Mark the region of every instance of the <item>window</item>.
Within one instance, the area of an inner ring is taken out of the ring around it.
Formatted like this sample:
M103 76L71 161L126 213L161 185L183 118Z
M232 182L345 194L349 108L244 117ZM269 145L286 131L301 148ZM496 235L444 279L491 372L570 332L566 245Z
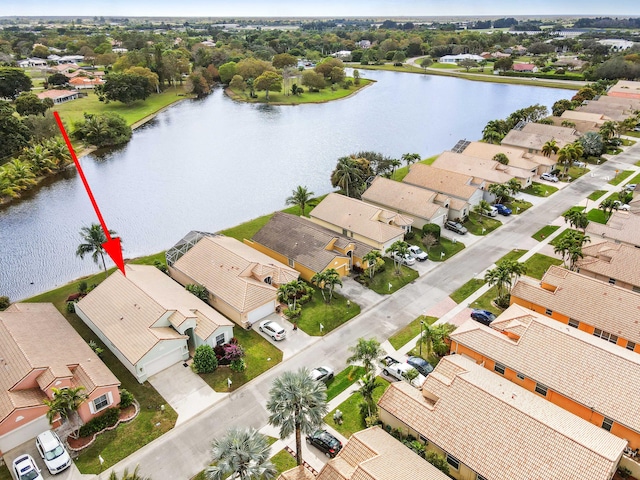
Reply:
M215 340L216 342L216 347L225 343L225 338L224 334L219 334L221 335L217 335Z
M93 400L93 402L94 408L96 412L101 410L105 408L109 405L109 402L107 394L105 394Z
M610 333L596 328L594 331L593 335L609 342L612 343L616 344L619 337Z
M545 312L546 315L551 316L553 314L553 310L549 309L546 309Z
M580 323L580 322L574 319L570 318L568 324L570 326L574 328L578 328Z
M272 283L272 277L269 276L264 279L264 283L271 285Z
M294 268L295 264L294 260L292 259L288 259L288 265L292 268Z
M602 428L608 431L611 431L614 421L611 419L606 417L603 419Z
M495 371L503 375L504 375L505 371L505 366L502 364L496 362L494 366L494 371Z
M447 453L446 459L448 464L453 468L457 470L459 469L460 462L459 461L459 460L452 456L448 454Z
M610 284L615 285L616 281L614 278L610 278L608 282Z
M635 350L635 346L636 346L635 342L627 341L626 348L627 349L633 351Z
M525 379L525 375L519 372L518 371L516 375L518 379L523 380Z
M543 396L546 396L547 394L547 387L541 384L537 383L535 388L535 392Z

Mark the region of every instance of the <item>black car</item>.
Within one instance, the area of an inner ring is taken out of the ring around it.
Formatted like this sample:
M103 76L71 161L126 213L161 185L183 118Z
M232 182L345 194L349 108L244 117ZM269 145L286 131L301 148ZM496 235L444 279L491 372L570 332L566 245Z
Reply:
M421 357L412 356L407 359L407 364L414 368L421 374L426 378L433 370L432 365Z
M446 221L444 225L444 228L455 232L462 235L466 234L468 230L461 223L453 221Z
M327 457L332 458L338 454L342 448L342 443L334 436L325 430L319 430L306 438L307 443L314 446L322 451Z
M488 326L496 317L494 314L486 310L476 309L472 311L471 316L472 319L481 323Z

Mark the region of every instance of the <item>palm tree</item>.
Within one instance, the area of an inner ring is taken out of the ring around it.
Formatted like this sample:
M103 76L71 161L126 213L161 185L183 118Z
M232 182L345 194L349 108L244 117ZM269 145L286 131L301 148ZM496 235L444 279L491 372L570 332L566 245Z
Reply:
M310 191L305 187L299 186L294 190L292 191L292 195L286 199L286 204L291 205L298 206L301 211L301 215L304 216L305 214L305 206L311 206L312 200L314 193Z
M21 155L21 159L31 164L31 168L34 174L37 175L49 174L57 169L57 162L52 156L50 151L42 145L36 145L32 147L24 149Z
M569 223L573 228L579 228L583 230L583 233L586 229L586 227L589 223L588 217L583 211L575 210L570 210L564 215L565 223Z
M205 475L208 480L219 480L226 479L230 473L232 478L237 478L241 480L262 479L266 480L275 478L277 471L269 459L270 455L270 446L265 437L253 428L244 428L234 427L228 431L226 435L219 439L214 439L212 443L213 448L212 461L215 465L205 469Z
M557 241L553 252L561 255L564 265L571 270L574 270L576 261L580 258L582 258L582 248L586 243L590 242L590 237L585 235L581 232L573 230L570 230Z
M59 414L63 419L67 419L76 412L80 406L89 397L84 391L84 387L63 388L59 389L52 386L53 398L50 400L46 399L42 402L49 407L46 416L51 424Z
M392 169L391 177L393 177L395 175L396 169L402 165L399 159L393 159L390 161L390 165Z
M394 262L394 266L396 274L400 275L400 267L403 259L408 253L409 244L401 240L397 240L399 241L394 242L390 247L386 249L385 253L391 254Z
M66 144L63 139L59 137L57 137L50 139L46 140L44 144L49 151L51 155L55 160L58 170L61 170L71 163L72 159L70 153Z
M502 153L498 153L491 159L498 162L504 165L508 165L509 161L509 160L506 154Z
M355 346L349 347L349 351L353 354L347 359L347 363L362 363L366 371L373 372L375 369L374 361L386 353L381 347L379 342L374 338L369 339L359 338L358 342Z
M613 199L609 198L607 198L600 203L599 208L599 209L603 210L605 217L605 221L609 219L614 209L616 210L618 209L618 205Z
M3 166L5 173L13 185L16 190L26 190L31 186L36 184L35 175L27 163L18 159L14 159Z
M373 397L374 391L382 384L377 379L373 372L367 372L361 379L361 386L357 391L363 396L363 403L360 407L367 410L367 417L370 417L377 412L377 407Z
M325 286L326 276L325 271L321 272L317 272L311 279L311 283L317 286L320 290L324 300L326 303Z
M269 424L280 428L280 438L284 439L295 432L296 444L296 458L298 466L302 464L302 434L312 434L323 422L323 418L327 412L326 387L324 383L316 381L311 377L308 369L302 368L295 372L286 372L275 380L269 393L270 397L267 403L267 409L270 413Z
M487 143L494 144L500 144L501 140L503 139L505 135L493 129L486 129L486 127L483 131L483 135L482 140Z
M480 217L480 221L483 225L484 224L484 220L482 217L491 211L491 206L488 202L484 200L480 200L480 201L477 205L473 207L474 212Z
M504 307L508 305L510 287L517 281L519 276L526 273L526 267L524 264L514 260L502 260L495 268L487 271L485 275L484 280L491 286L497 285L498 294L496 302L499 306Z
M337 187L344 191L346 196L351 196L350 191L357 190L359 184L361 180L359 176L359 168L355 163L353 158L349 157L341 157L338 161L337 165L332 173L331 178L332 186Z
M367 262L369 275L370 279L372 279L375 273L378 262L382 257L380 251L376 250L372 250L363 256L363 262Z
M509 193L513 196L517 195L522 189L522 185L520 181L516 178L512 178L504 185L506 186Z
M107 270L104 254L105 252L103 245L107 240L106 235L99 224L92 224L91 227L82 227L80 234L84 242L77 246L76 255L83 259L86 254L91 254L93 261L99 266L101 260L106 276ZM112 230L108 230L111 236L115 236L116 232Z
M334 290L336 285L338 285L342 287L343 283L338 272L332 268L324 271L324 288L327 288L329 295L329 303L331 302Z
M542 148L542 152L544 156L549 157L553 154L556 154L559 150L556 140L553 139L548 141L544 144Z
M509 189L506 184L493 183L488 186L488 192L496 197L496 203L502 203L503 198L505 198L509 193Z
M563 177L568 177L568 172L572 165L574 161L578 159L581 155L578 150L576 144L572 143L566 145L558 151L558 162L563 164ZM580 146L581 150L583 148Z
M115 471L111 472L107 480L151 480L151 477L144 477L140 475L139 470L139 465L137 465L132 473L129 473L127 468L123 471L122 476L118 476Z
M410 165L420 160L421 156L417 153L404 153L401 158L407 165L407 167L410 167Z

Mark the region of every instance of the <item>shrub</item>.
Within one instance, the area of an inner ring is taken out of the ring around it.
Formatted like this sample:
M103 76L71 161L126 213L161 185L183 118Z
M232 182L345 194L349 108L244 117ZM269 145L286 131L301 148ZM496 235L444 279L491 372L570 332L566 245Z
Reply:
M232 371L237 372L243 372L246 368L246 364L243 358L240 358L235 360L231 361L230 368Z
M0 311L2 311L6 309L10 304L10 300L8 296L0 296Z
M67 302L66 307L66 311L69 313L75 313L75 306L74 302Z
M88 343L88 344L90 347L98 357L101 357L104 351L105 350L98 346L98 345L94 340L90 340Z
M92 419L86 423L80 428L79 433L80 437L86 437L103 430L114 425L118 422L120 412L120 408L108 408L104 413L99 416Z
M435 467L447 475L449 475L449 466L445 457L436 453L437 452L430 451L426 453L425 459Z
M208 291L204 286L200 285L193 284L189 284L185 286L185 289L203 301L207 301L209 297L209 293Z
M154 266L164 273L167 273L168 271L167 265L159 260L155 260L154 262Z
M210 373L216 370L218 366L218 360L215 353L214 349L210 346L205 344L198 347L195 352L194 357L193 364L195 369L197 373Z
M414 231L410 231L404 234L406 235L404 236L405 240L410 240L414 238L415 238L415 233Z
M223 346L225 354L224 358L232 363L237 360L242 359L245 355L243 348L238 344L227 344Z
M81 281L78 286L78 292L83 294L86 293L87 293L88 287L88 285L86 281Z
M439 225L430 223L429 223L427 224L426 224L422 227L423 235L426 235L430 234L434 236L439 243L439 241L441 233L441 229Z
M132 405L134 400L134 395L127 390L125 389L120 389L120 402L119 407L124 409Z
M286 308L283 312L283 313L289 320L300 317L301 313L301 307L297 306L295 309L291 308L292 309Z

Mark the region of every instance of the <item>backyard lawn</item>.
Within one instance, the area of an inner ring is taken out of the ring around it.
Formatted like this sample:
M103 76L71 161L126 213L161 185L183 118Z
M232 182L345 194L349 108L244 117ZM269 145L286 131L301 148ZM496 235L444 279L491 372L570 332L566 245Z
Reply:
M389 341L393 347L397 350L421 334L421 322L424 322L429 325L433 324L437 319L437 317L429 316L419 316L407 325L405 326L389 338Z

